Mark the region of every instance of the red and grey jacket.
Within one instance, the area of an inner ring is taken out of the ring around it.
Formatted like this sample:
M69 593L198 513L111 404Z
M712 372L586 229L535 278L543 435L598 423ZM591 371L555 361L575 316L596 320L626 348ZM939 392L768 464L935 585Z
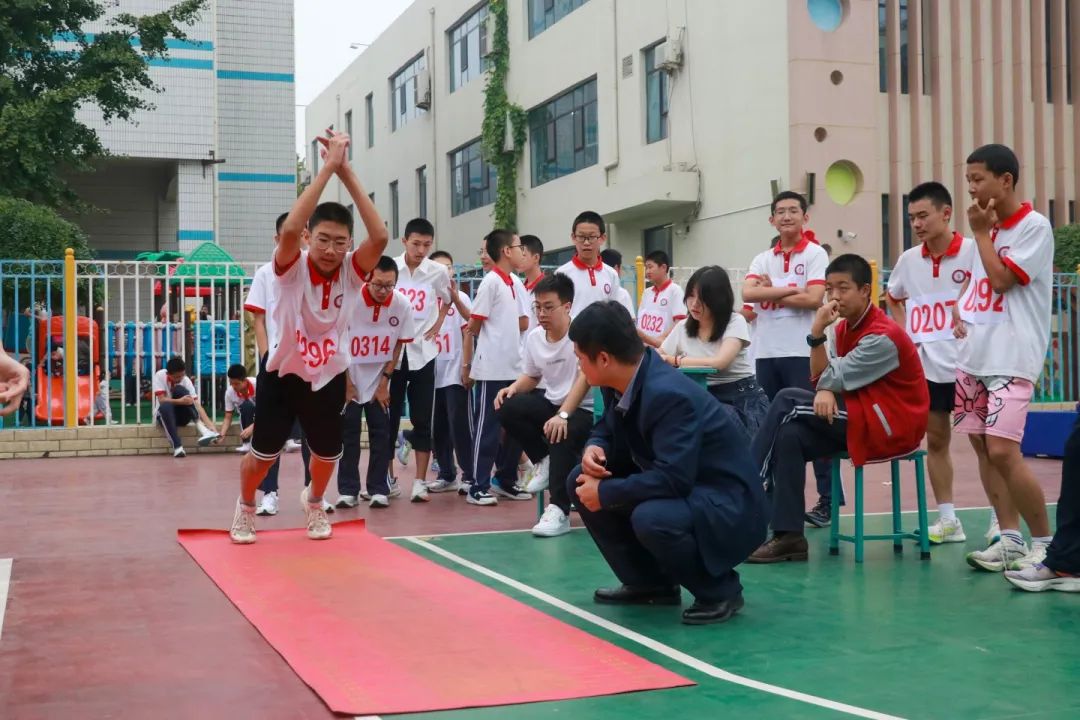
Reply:
M906 455L919 447L926 431L929 409L929 393L918 351L906 332L880 309L871 305L860 319L850 326L845 320L838 321L836 329L836 357L815 381L817 388L842 393L847 415L847 451L854 465L882 462Z

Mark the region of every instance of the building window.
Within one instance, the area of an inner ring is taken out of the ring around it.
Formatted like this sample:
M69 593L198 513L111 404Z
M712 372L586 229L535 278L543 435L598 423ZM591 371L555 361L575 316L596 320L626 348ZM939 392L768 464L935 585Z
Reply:
M419 75L425 68L425 55L421 53L390 79L392 102L392 130L396 130L406 124L411 119L417 117L423 112L416 104L418 92L422 90L419 86Z
M1046 85L1046 100L1049 104L1053 102L1053 77L1052 54L1052 37L1055 32L1055 28L1052 22L1052 15L1053 11L1052 0L1045 0L1044 14L1045 30L1044 42L1045 50L1045 67Z
M367 136L367 147L371 149L374 145L375 130L374 123L373 94L368 94L365 99L365 108Z
M572 246L570 247L557 249L545 252L542 257L541 264L547 267L553 267L557 268L571 261L576 254L576 249Z
M476 141L450 153L450 172L452 205L450 213L454 216L491 204L494 200L496 185L496 169L486 162L482 156L480 140Z
M485 4L455 26L449 31L450 39L450 91L453 92L479 76L488 69L489 63L487 56L489 43L491 39L487 37L487 28L488 6Z
M399 237L399 203L398 182L394 181L389 184L389 188L391 209L391 237L395 238Z
M1057 223L1055 217L1055 200L1051 198L1048 202L1048 218L1052 228L1056 227Z
M643 235L643 256L647 257L651 253L659 250L666 253L672 264L674 264L673 246L672 237L672 224L655 227L644 230Z
M345 113L344 119L345 123L345 132L349 135L350 141L347 152L348 154L348 160L353 160L353 149L352 144L353 138L353 134L352 111L350 110Z
M529 9L529 38L533 38L543 32L574 10L584 4L588 0L527 0Z
M890 198L889 194L881 194L881 226L882 248L882 267L885 268L891 267L890 236L890 217L889 212Z
M418 218L428 218L427 193L427 172L426 165L417 169L416 173L417 179Z
M1075 224L1075 200L1068 200L1068 224Z
M1066 78L1066 89L1067 103L1071 104L1073 100L1072 95L1072 35L1071 12L1072 2L1065 2L1065 56Z
M933 88L934 65L936 61L933 54L933 35L932 24L935 20L934 16L935 8L934 3L923 0L920 6L921 36L922 82L922 94L931 96Z
M317 174L319 170L320 147L317 139L311 141L311 162L310 164L311 172L313 176Z
M900 90L901 94L909 94L909 39L908 16L908 0L900 0L899 4L900 16L900 24L899 28L900 42Z
M912 231L911 224L909 220L909 196L903 193L902 198L901 216L903 224L903 251L912 248Z
M878 42L879 86L879 92L887 92L888 81L887 62L887 0L878 0Z
M532 183L534 187L596 164L598 159L598 127L596 89L596 80L592 79L570 90L553 100L529 112Z
M646 94L646 110L647 114L646 131L647 143L652 143L668 137L669 79L666 72L657 67L657 49L660 43L645 50L644 55Z

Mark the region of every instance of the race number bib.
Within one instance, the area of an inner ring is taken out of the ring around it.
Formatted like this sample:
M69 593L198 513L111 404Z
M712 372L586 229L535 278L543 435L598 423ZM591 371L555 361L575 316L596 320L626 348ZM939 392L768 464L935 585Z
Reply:
M915 343L926 343L953 339L953 310L957 303L955 294L951 292L943 292L911 297L906 303L907 324L906 330Z
M385 363L392 358L394 347L397 343L392 343L389 335L373 334L355 335L350 339L349 351L351 364Z
M309 377L316 377L322 368L326 366L338 351L337 342L338 337L336 328L332 328L324 333L314 336L309 335L301 323L297 329L295 338L297 351L302 360Z
M798 310L783 305L782 301L777 302L769 301L759 303L759 308L758 312L765 313L770 318L777 319L787 317L793 317L798 314ZM786 277L777 279L772 282L773 287L800 287L800 279L798 275L790 275Z
M665 329L665 316L644 312L639 319L639 327L642 332L655 336L661 335Z
M977 325L995 325L1003 323L1007 318L1007 297L994 291L987 276L977 277L973 276L964 295L960 300L960 309L961 317L965 322Z
M398 281L397 289L408 301L413 310L418 327L426 321L437 301L432 285L415 284L403 278Z

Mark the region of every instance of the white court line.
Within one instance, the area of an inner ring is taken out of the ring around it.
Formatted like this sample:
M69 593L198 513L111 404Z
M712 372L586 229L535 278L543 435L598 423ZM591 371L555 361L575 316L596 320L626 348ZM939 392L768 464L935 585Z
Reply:
M13 559L0 559L0 638L2 634L5 613L10 584L10 580L13 563Z
M793 700L872 720L903 720L895 716L815 696L743 677L721 669L667 645L579 608L544 592L482 566L420 539L408 538L410 542L487 577L497 581L595 625L665 656L674 661L717 679Z

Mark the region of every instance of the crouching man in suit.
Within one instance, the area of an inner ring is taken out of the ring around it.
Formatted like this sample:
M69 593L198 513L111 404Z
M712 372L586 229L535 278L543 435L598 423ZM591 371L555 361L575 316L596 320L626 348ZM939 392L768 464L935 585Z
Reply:
M682 585L695 597L695 603L681 614L686 625L725 622L744 605L737 567L765 539L767 519L764 492L750 456L747 438L735 415L701 387L664 362L654 350L645 348L626 309L614 301L590 304L576 317L568 333L589 384L603 388L605 413L587 443L581 463L566 480L583 522L622 586L595 591L596 603L680 605Z

